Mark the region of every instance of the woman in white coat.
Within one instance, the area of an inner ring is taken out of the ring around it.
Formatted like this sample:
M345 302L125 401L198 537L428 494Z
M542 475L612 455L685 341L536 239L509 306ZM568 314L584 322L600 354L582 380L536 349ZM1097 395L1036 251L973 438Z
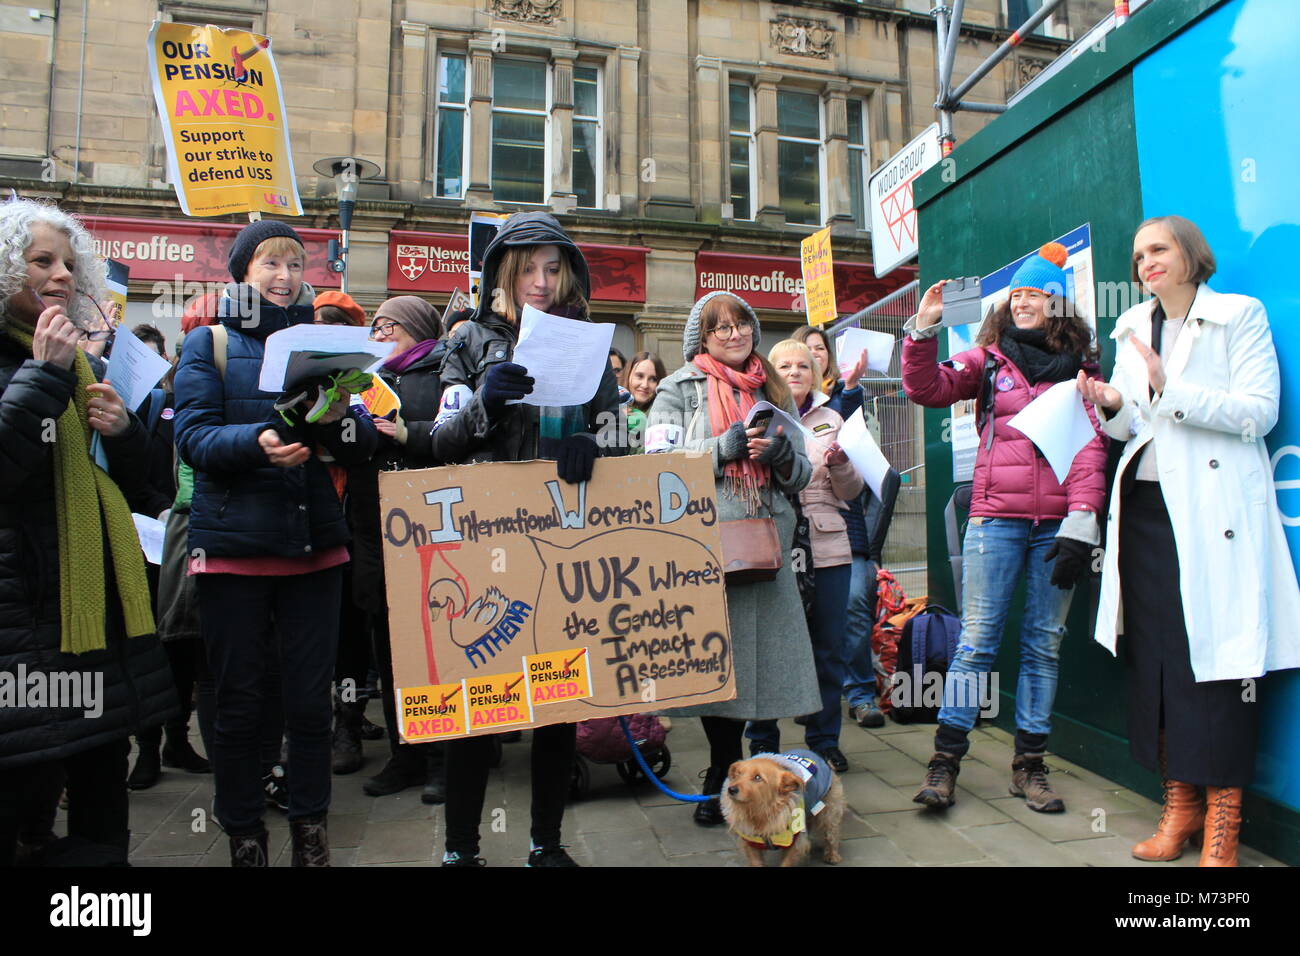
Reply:
M1176 860L1187 841L1204 832L1201 866L1236 866L1243 789L1253 778L1259 707L1253 680L1269 671L1300 666L1300 591L1278 511L1265 437L1279 418L1279 366L1262 303L1248 296L1215 293L1204 283L1215 270L1214 256L1197 226L1180 216L1166 216L1144 221L1133 239L1133 277L1155 296L1120 315L1112 336L1117 342L1113 379L1109 386L1079 378L1079 391L1097 406L1104 430L1126 444L1112 491L1095 639L1115 654L1117 633L1125 635L1130 749L1136 761L1164 777L1164 809L1156 835L1133 848L1134 857L1145 860Z

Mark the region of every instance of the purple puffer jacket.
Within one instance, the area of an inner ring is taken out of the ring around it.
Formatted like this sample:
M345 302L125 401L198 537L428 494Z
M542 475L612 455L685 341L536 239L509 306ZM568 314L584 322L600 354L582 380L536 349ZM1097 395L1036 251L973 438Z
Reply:
M1031 386L1020 370L995 347L987 348L1000 364L994 376L996 390L993 412L982 430L974 469L970 516L1054 520L1064 518L1068 512L1085 510L1100 514L1105 492L1106 439L1099 426L1093 408L1084 403L1097 435L1077 455L1062 487L1051 468L1029 439L1007 422L1054 383L1044 382ZM937 363L938 338L915 341L908 335L903 338L902 371L904 390L910 400L925 407L940 408L978 397L987 349L978 346L951 358L952 366ZM1084 368L1090 378L1100 378L1098 366L1085 364ZM992 447L988 447L988 429L994 432Z

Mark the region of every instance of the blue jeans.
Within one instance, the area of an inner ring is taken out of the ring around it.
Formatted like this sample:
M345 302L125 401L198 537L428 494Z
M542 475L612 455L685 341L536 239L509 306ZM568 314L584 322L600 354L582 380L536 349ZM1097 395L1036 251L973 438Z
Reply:
M877 592L876 573L878 565L865 555L854 553L853 558L846 621L846 658L843 690L850 707L875 703L877 695L871 641L875 615Z
M1066 631L1064 624L1073 592L1051 585L1052 564L1043 561L1060 527L1060 520L1034 522L1020 518L971 518L963 545L963 631L955 658L950 665L939 723L967 731L973 728L980 708L959 681L952 680L958 674L989 675L997 656L1012 597L1022 577L1026 584L1026 599L1021 628L1019 674L1016 696L1016 727L1023 732L1047 735L1057 684L1060 643Z
M805 725L805 743L810 749L817 750L837 746L842 718L841 697L844 680L845 638L845 619L851 573L851 566L846 564L816 569L813 607L808 622L822 707L818 713L808 716ZM765 744L775 750L779 749L779 733L776 721L751 721L745 732L752 742Z

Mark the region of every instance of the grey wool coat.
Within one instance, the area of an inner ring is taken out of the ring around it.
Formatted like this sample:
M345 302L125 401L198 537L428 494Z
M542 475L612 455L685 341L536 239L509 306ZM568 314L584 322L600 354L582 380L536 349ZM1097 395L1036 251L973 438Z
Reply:
M675 716L718 716L749 720L786 718L816 712L821 706L810 639L790 559L796 516L784 492L796 494L808 484L812 471L800 432L788 436L797 454L789 481L783 483L773 472L773 483L761 491L763 502L756 515L746 515L744 502L728 494L710 425L707 377L690 362L658 384L657 396L649 413L647 428L659 423L679 425L686 430L680 448L712 454L719 519L723 522L751 517L774 517L784 549L782 566L774 581L726 585L737 696L732 700L666 712ZM791 407L785 410L798 421L798 413Z

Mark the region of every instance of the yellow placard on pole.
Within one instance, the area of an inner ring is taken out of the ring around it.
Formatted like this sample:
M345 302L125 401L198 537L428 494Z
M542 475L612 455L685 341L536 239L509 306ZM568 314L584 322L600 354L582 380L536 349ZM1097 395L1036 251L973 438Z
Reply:
M805 306L809 326L819 326L834 320L837 316L833 274L830 228L826 227L801 241L801 264L804 283Z
M149 32L148 50L152 90L167 141L169 175L185 215L202 218L233 213L299 215L303 214L294 175L287 121L269 38L256 34L223 28L156 21Z

